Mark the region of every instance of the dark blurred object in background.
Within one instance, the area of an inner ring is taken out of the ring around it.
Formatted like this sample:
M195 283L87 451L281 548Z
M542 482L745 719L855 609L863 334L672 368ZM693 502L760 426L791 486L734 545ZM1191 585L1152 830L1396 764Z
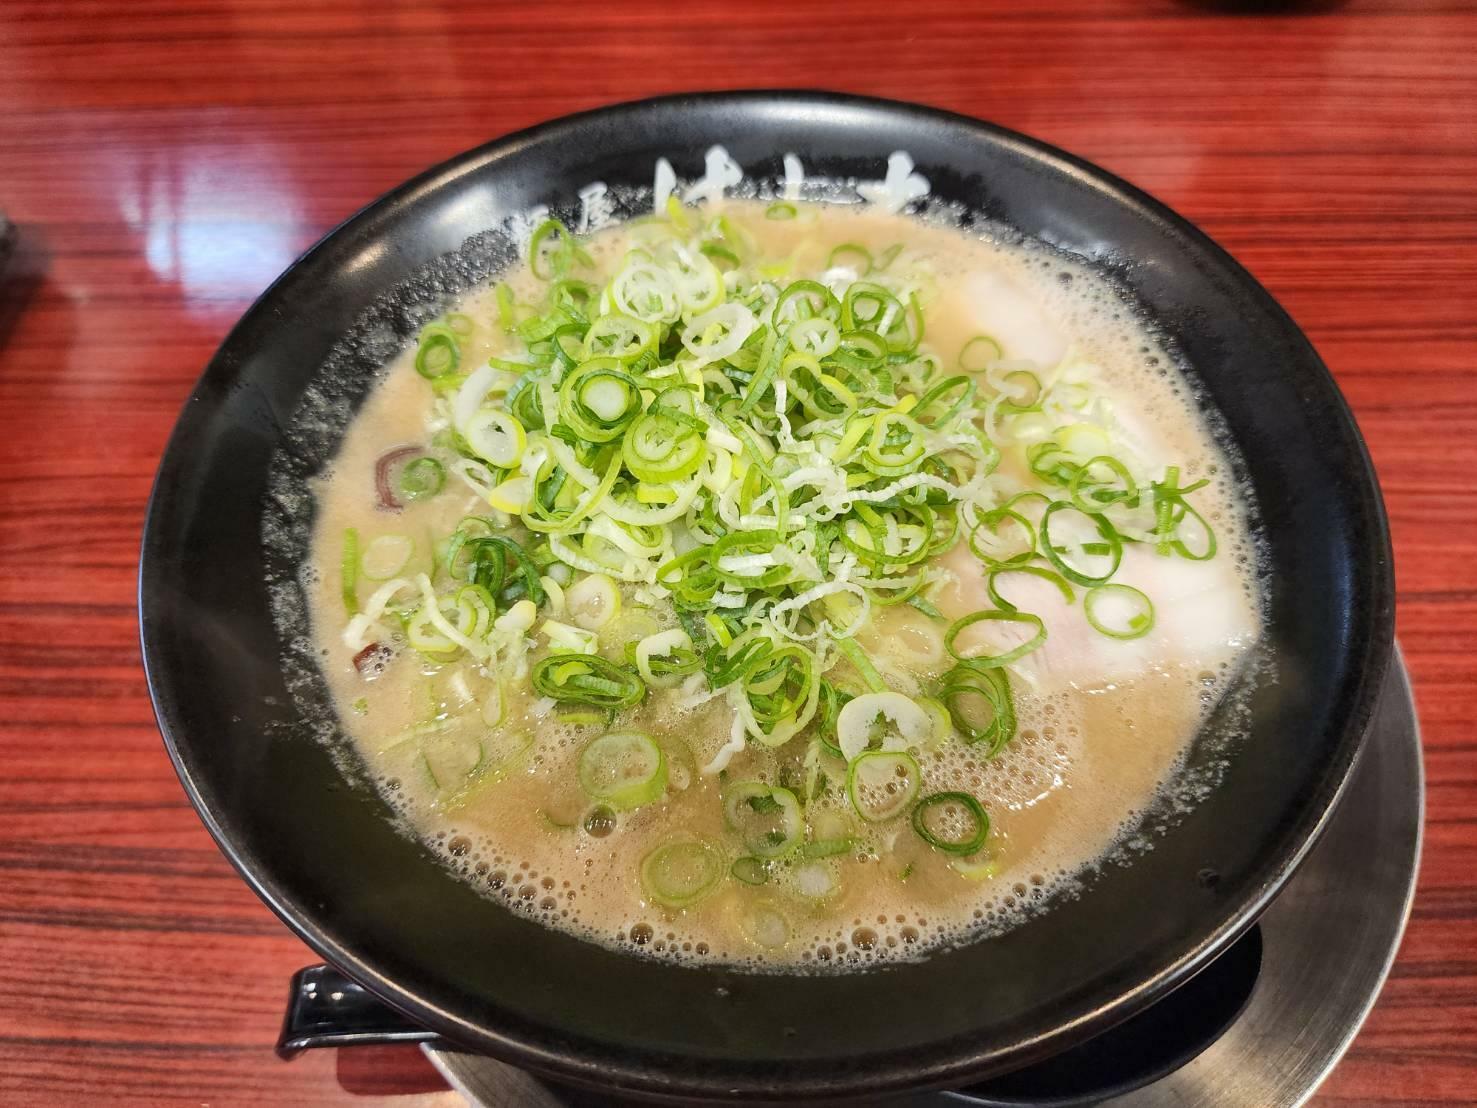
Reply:
M1182 0L1186 5L1225 15L1288 15L1311 14L1343 7L1347 0Z
M10 335L18 323L27 306L35 299L49 267L50 254L43 237L30 225L23 236L20 227L0 211L0 351L4 348Z
M17 234L14 224L9 221L4 212L0 210L0 277L4 274L7 264L14 251Z

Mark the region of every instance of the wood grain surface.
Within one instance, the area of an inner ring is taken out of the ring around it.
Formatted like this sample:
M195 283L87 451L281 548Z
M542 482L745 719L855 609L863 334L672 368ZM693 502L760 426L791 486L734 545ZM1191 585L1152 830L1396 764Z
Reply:
M449 1104L456 1101L411 1049L321 1052L284 1064L271 1054L289 974L312 956L237 880L186 803L157 736L139 663L134 596L139 527L156 459L193 380L229 326L280 270L337 221L420 169L499 134L577 109L662 92L707 88L817 86L919 101L1016 127L1096 161L1156 194L1220 240L1280 298L1330 363L1369 440L1394 522L1401 633L1424 721L1429 821L1418 900L1393 978L1352 1050L1318 1096L1321 1104L1477 1103L1477 372L1477 6L1454 1L1355 0L1247 9L1186 0L1087 0L970 4L940 0L777 3L468 4L277 0L0 1L0 205L21 227L20 249L0 287L0 1029L0 1103Z

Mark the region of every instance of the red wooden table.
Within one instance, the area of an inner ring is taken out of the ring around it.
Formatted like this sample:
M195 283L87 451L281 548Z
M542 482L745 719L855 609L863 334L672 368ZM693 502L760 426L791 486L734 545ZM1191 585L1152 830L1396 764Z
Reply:
M1155 193L1219 239L1278 295L1330 363L1368 436L1393 518L1400 597L1399 626L1425 726L1429 819L1418 901L1395 972L1366 1028L1321 1093L1321 1103L1477 1102L1477 323L1477 8L1469 3L1349 0L1253 12L1186 0L1024 0L992 7L939 0L781 3L474 4L264 0L5 0L0 5L0 205L22 226L22 251L0 290L0 1052L0 1103L326 1104L378 1098L400 1106L453 1102L412 1049L321 1052L284 1065L271 1052L289 973L312 956L235 878L184 800L152 723L135 638L134 582L140 519L159 450L197 372L246 304L305 247L346 215L419 169L499 134L576 109L662 92L720 87L820 86L920 101L1014 126L1090 158Z

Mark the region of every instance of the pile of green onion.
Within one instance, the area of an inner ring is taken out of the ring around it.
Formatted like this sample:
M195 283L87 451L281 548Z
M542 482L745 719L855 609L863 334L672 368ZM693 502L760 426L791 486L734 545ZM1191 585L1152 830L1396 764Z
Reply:
M965 857L981 850L989 822L977 799L956 791L923 796L916 750L937 741L962 741L989 757L1009 743L1017 728L1010 668L1046 641L1044 622L1002 596L1001 580L1023 574L1050 582L1103 635L1132 640L1153 628L1150 598L1113 579L1128 543L1195 560L1215 554L1214 534L1173 466L1152 480L1092 414L1099 398L1070 374L1010 360L984 335L946 359L926 344L928 283L896 247L877 257L860 245L837 246L822 274L795 278L722 214L703 220L675 203L631 230L637 244L603 283L581 241L553 218L534 229L527 255L543 294L527 304L499 285L495 320L450 316L422 331L414 366L434 390L444 431L398 478L405 500L471 488L487 506L435 541L433 573L396 577L410 559L402 544L364 551L347 535L344 580L352 641L395 616L406 642L433 663L468 657L503 681L524 679L567 720L608 729L585 749L580 778L589 796L618 811L659 800L668 778L660 747L621 720L658 691L724 697L735 713L732 738L702 772L717 773L748 743L776 748L798 737L846 762L850 802L869 823L906 818L930 847ZM745 781L727 787L726 818L749 850L732 873L750 881L774 858L825 855L827 839L805 841L803 812L811 790ZM935 623L948 659L932 688L908 695L894 687L854 639L875 609L908 604ZM948 622L929 598L947 575L935 561L962 541L978 557L996 607ZM668 903L682 907L725 868L698 843L675 842L647 859ZM470 366L462 354L477 326L498 328L516 342L517 354ZM606 641L622 606L649 614L639 637ZM996 473L1004 451L1015 451L1031 481ZM978 631L1006 631L1008 647L980 646Z

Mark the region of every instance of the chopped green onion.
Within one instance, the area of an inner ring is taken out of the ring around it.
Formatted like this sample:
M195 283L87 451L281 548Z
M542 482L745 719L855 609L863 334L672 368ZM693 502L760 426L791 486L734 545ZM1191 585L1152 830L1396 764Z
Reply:
M644 700L646 689L639 676L598 656L564 654L560 653L543 659L533 667L531 679L534 690L559 702L577 704L612 712L636 706Z
M589 574L577 582L564 594L567 609L576 624L585 630L594 631L601 629L611 622L621 609L621 596L615 582L607 574Z
M769 877L767 864L759 858L751 856L744 856L739 858L732 864L730 871L733 877L744 884L757 886L766 883Z
M434 458L427 456L421 456L410 461L402 468L399 474L397 484L400 495L411 501L432 497L439 493L445 485L446 477L445 470L442 464Z
M357 579L360 566L358 532L353 528L346 528L343 535L341 563L341 595L347 614L352 617L358 614L359 608L357 592Z
M589 797L619 811L630 810L653 802L661 797L667 787L667 763L661 748L646 734L635 731L621 731L606 734L589 743L581 752L578 768L579 783Z
M1025 565L997 565L989 571L987 579L987 593L1000 610L1015 611L1017 606L1003 597L998 590L997 583L999 578L1013 574L1021 574L1035 577L1051 584L1058 590L1067 604L1074 603L1075 598L1072 588L1061 575L1039 566Z
M703 434L707 425L671 403L665 403L670 393L663 393L627 428L622 445L624 465L641 481L656 485L668 484L683 480L695 473L709 454Z
M957 856L950 859L949 867L966 880L978 882L995 878L1000 870L999 863L987 851L981 851L971 856Z
M860 276L865 276L873 270L873 258L871 252L859 244L853 243L842 243L832 249L828 257L826 265L827 269L842 268L852 269Z
M836 646L857 671L859 675L873 693L887 692L887 686L880 674L859 645L852 638L837 639Z
M1122 542L1107 519L1100 514L1086 512L1065 501L1053 501L1044 511L1039 530L1042 552L1061 575L1074 584L1089 587L1105 583L1115 574L1122 560ZM1067 561L1062 555L1071 549L1064 545L1059 546L1052 533L1053 518L1061 513L1076 513L1091 523L1102 541L1081 543L1080 548L1084 555L1108 559L1106 569L1100 574L1091 574Z
M519 544L506 536L494 534L471 536L465 528L468 520L454 534L445 558L452 577L479 585L495 599L509 604L525 596L536 605L542 605L547 597L537 565Z
M448 330L432 330L428 327L422 336L415 358L415 370L423 377L429 379L439 378L456 372L460 362L460 352L456 337Z
M711 845L696 839L680 839L659 846L647 854L641 865L641 880L643 888L650 898L665 907L680 909L692 906L713 891L722 879L724 872L722 855Z
M999 667L1018 660L1042 645L1048 637L1042 619L1034 614L1010 610L982 610L957 620L945 631L944 644L947 651L958 661L969 661L978 667ZM1018 623L1035 629L1031 637L997 654L985 654L983 646L962 654L956 647L958 636L969 627L985 622Z
M515 416L505 411L483 409L474 414L467 422L463 430L464 439L474 453L497 469L512 469L521 460L526 444L526 434L522 425Z
M799 718L807 704L813 704L812 690L815 684L815 659L811 652L795 643L772 649L756 660L739 679L754 718L765 736L775 732L783 723L803 723ZM785 740L793 732L785 732Z
M911 813L914 828L966 877L994 875L983 808L965 793L921 795L920 751L960 741L988 759L1010 743L1018 727L1009 667L1043 644L1048 632L1021 577L1044 580L1070 605L1081 587L1088 624L1113 639L1136 639L1154 627L1154 607L1141 591L1115 581L1128 541L1193 560L1215 555L1216 534L1189 499L1206 481L1184 482L1173 465L1152 482L1074 361L1049 368L1008 360L995 337L975 335L950 359L925 345L924 303L938 295L923 266L897 264L901 243L878 253L856 242L764 260L753 237L726 214L695 217L676 195L640 226L608 279L578 280L570 271L595 262L559 219L541 220L526 244L529 269L542 282L523 304L500 282L492 320L451 313L421 329L414 354L438 428L429 446L401 446L379 462L375 487L386 510L441 492L452 475L486 505L441 534L381 535L363 548L355 531L345 533L342 596L357 635L375 619L399 620L406 643L436 667L452 663L481 740L459 746L416 738L399 770L427 781L443 800L496 775L489 737L518 736L507 722L523 700L501 682L527 672L537 717L599 730L578 756L579 805L559 814L564 827L597 800L584 825L591 836L611 833L618 812L656 803L698 781L698 764L682 741L605 728L663 689L675 708L716 696L733 714L731 736L703 772L717 772L732 853L702 839L669 840L643 856L639 875L649 901L678 911L709 895L725 876L817 901L836 896L847 856L879 847L856 831ZM979 562L993 609L946 620L940 563L962 538ZM760 746L779 747L799 736L805 752L762 780L729 781ZM782 912L756 909L743 932L762 946L787 943L791 929ZM879 671L856 634L894 638L886 648L903 669ZM416 600L397 599L397 578L418 562ZM768 219L801 219L801 206L779 199L764 211ZM464 366L480 337L500 344L483 366ZM358 580L388 580L359 613ZM944 668L936 682L892 688ZM883 606L896 606L891 625L873 619ZM801 271L824 255L824 271Z
M498 322L503 331L510 334L514 331L516 323L515 310L515 301L511 288L504 282L499 282L494 292L498 310Z
M1036 530L1026 516L1007 506L1002 506L981 515L969 534L967 539L970 550L982 561L988 565L1011 564L1027 561L1034 557L1037 540ZM1002 548L1003 541L1000 537L1000 526L1007 522L1024 531L1024 540L1014 546ZM980 537L982 533L989 536L989 545ZM1014 551L1007 555L1004 550Z
M1214 532L1205 518L1184 499L1187 495L1209 483L1206 478L1185 487L1178 487L1179 467L1166 467L1165 479L1153 486L1153 494L1156 524L1155 532L1157 553L1164 555L1174 552L1187 559L1201 561L1211 559L1218 549ZM1178 535L1179 526L1187 518L1192 518L1203 534L1203 545L1199 553L1192 552L1189 547Z
M598 318L591 323L584 336L583 344L586 357L611 357L622 364L630 364L654 349L657 337L656 329L645 321L617 314L610 314Z
M766 860L781 857L799 846L803 838L804 825L800 804L792 791L778 786L769 786L757 781L747 781L730 786L724 794L724 811L728 825L739 834L747 849L758 858Z
M556 219L551 218L545 220L532 231L528 248L529 267L536 278L547 281L562 277L576 258L579 252L573 238L563 223Z
M559 390L561 419L580 441L602 443L619 438L627 425L643 410L639 383L621 368L614 358L601 358L584 363L566 376Z
M744 936L748 941L764 950L780 950L789 943L791 936L791 925L781 910L765 898L759 902L745 905L739 916L739 926Z
M1101 634L1120 640L1132 640L1144 636L1153 628L1155 621L1154 607L1148 596L1136 588L1120 583L1110 583L1090 589L1084 597L1083 610L1088 623Z
M868 693L852 698L838 712L836 725L837 745L848 762L852 762L876 745L885 751L924 746L933 735L933 725L926 711L914 700L897 692L888 691L877 693Z
M971 660L960 662L942 678L938 696L948 711L955 728L968 744L984 743L986 747L985 757L993 757L1014 737L1017 724L1012 693L1006 671L1000 667L988 667Z
M1202 549L1197 553L1191 551L1186 543L1178 537L1172 539L1172 545L1176 553L1185 558L1197 561L1210 560L1217 552L1217 543L1215 535L1209 524L1195 508L1181 500L1179 504L1180 509L1175 519L1176 532L1185 518L1193 518L1201 529L1204 537Z
M1110 456L1101 455L1092 458L1081 466L1071 479L1068 486L1068 492L1072 505L1085 512L1101 512L1116 504L1134 501L1138 494L1137 484L1128 470L1120 461ZM1112 475L1107 481L1100 481L1093 477L1094 467L1108 470Z
M386 581L400 574L413 556L415 551L415 542L410 536L394 534L377 536L364 548L359 558L359 569L368 580Z
M958 357L960 367L971 372L982 372L991 363L1005 357L1000 343L990 336L981 335L970 339L962 348Z
M858 814L868 822L881 822L894 818L909 807L919 792L922 774L917 760L907 753L881 750L861 753L850 763L847 778L847 795Z
M921 800L913 810L912 823L915 832L932 847L946 853L961 856L973 855L984 845L989 833L990 819L977 799L966 792L951 791L933 794Z
M1006 372L998 378L1001 391L999 409L1000 413L1009 415L1040 411L1044 385L1038 376L1030 371L1017 369Z

